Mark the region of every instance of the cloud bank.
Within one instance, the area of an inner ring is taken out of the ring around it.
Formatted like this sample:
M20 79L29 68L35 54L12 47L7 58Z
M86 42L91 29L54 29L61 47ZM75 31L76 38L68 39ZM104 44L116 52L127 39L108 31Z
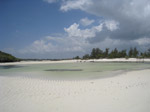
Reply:
M149 21L150 15L150 1L148 0L107 0L71 0L67 1L65 0L60 9L63 11L67 11L75 9L79 9L86 12L100 17L104 17L105 19L109 19L117 21L119 24L120 22L120 30L117 32L112 34L111 37L112 38L131 39L146 37L149 37L150 35L150 19Z

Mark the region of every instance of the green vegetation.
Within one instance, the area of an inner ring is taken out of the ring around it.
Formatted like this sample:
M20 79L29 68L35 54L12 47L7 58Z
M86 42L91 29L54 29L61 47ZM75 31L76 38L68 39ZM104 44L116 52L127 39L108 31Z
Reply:
M128 50L128 53L126 49L120 51L116 48L110 52L109 53L109 48L106 48L105 51L102 50L98 48L93 48L91 52L91 54L86 54L81 58L84 59L95 59L110 58L127 58L125 59L132 58L150 58L150 49L146 50L148 51L143 52L139 52L136 47L134 48L130 48L129 52ZM80 57L78 56L73 59L80 59Z
M14 62L19 61L21 60L7 53L5 53L1 51L0 52L0 62Z
M72 59L81 59L79 58L81 57L77 56Z

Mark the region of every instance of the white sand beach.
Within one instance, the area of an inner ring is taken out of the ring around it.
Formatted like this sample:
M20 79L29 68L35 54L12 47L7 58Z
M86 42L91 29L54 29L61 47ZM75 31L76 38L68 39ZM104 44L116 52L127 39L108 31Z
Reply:
M20 64L18 65L23 64L43 64L58 63L68 63L83 62L150 62L150 59L148 59L144 58L146 59L141 58L143 59L135 58L127 58L129 59L123 58L115 58L113 59L94 59L82 60L80 59L76 60L78 59L71 60L73 59L68 60L64 60L54 61L47 60L37 61L26 61L14 62L4 63L0 63L0 65L15 65Z
M150 71L148 68L147 70L143 70L127 72L117 76L104 78L95 80L68 81L58 80L44 80L29 78L18 77L14 77L0 76L0 112L149 112L150 110Z

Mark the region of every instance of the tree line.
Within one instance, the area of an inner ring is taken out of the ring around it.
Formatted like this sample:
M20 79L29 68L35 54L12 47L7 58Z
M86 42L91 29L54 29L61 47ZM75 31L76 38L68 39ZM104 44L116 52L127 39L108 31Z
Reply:
M77 56L73 59L97 59L108 58L112 59L110 58L150 58L150 49L146 50L148 51L142 52L138 51L136 47L132 48L130 48L130 49L127 53L127 50L125 49L120 51L116 48L111 51L110 52L109 48L106 48L104 51L98 48L93 48L90 54L86 54L81 58L78 56Z

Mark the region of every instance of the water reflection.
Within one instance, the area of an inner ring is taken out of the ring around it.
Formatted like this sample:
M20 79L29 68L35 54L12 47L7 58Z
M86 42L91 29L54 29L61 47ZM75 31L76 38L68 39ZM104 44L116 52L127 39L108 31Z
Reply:
M57 72L70 71L84 71L81 69L49 69L44 71L52 71Z
M4 66L0 66L0 69L9 69L16 68L20 68L24 66L12 65L6 65Z

